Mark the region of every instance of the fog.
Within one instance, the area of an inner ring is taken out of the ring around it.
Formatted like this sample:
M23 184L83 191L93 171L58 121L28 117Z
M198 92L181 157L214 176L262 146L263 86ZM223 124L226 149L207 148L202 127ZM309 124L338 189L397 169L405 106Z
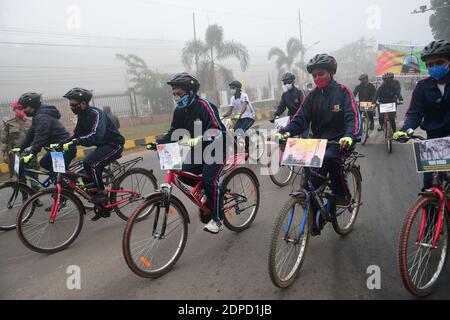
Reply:
M320 52L330 52L362 37L373 38L379 43L402 43L423 45L432 40L428 14L410 14L413 10L427 2L423 0L393 1L384 0L356 1L343 0L299 1L288 0L266 1L158 0L117 0L113 1L99 0L0 0L0 101L16 98L22 93L28 91L42 92L49 96L60 96L71 87L78 86L94 89L96 93L115 93L125 91L130 85L127 79L125 65L114 56L118 53L140 55L151 68L162 72L173 73L185 70L181 62L181 50L186 41L193 39L193 12L196 16L197 37L203 39L207 25L217 24L223 27L225 39L243 43L250 52L250 65L247 71L241 72L238 61L230 59L222 63L233 71L236 77L254 86L266 85L269 77L276 78L275 62L267 59L269 49L276 46L284 49L289 38L299 36L298 10L301 10L303 40L306 47L318 42L306 52L306 59Z

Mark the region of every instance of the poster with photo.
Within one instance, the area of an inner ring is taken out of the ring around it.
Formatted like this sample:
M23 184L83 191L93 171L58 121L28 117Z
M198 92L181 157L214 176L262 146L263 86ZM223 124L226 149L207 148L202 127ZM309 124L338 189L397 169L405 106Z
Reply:
M160 164L161 170L182 170L182 159L179 144L177 143L171 143L173 144L158 145L157 147L158 155L160 160Z
M276 119L275 121L275 125L277 129L283 128L287 126L289 122L290 117L284 117L282 118Z
M442 138L436 139L417 142L414 143L414 151L416 162L417 170L419 173L430 172L441 172L450 171L450 137Z
M288 139L285 152L283 156L282 165L287 166L295 166L316 168L320 168L322 167L328 141L326 140L304 139Z
M53 171L57 173L65 173L66 171L64 156L62 152L51 152L51 155L53 167Z

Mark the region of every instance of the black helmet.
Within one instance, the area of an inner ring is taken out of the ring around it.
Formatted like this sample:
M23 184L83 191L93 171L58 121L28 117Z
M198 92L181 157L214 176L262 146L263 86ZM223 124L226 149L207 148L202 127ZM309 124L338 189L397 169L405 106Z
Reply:
M63 97L67 99L71 99L76 100L80 102L84 102L89 103L91 100L93 95L91 91L85 89L79 88L73 88L63 96Z
M363 74L359 77L359 81L365 80L369 80L369 76L367 74Z
M294 81L296 80L296 76L292 73L291 72L287 72L283 74L281 80L282 82L289 81Z
M242 89L242 83L236 80L234 81L232 81L229 85L230 88L235 89L233 88L238 89Z
M384 80L393 80L395 76L394 73L390 72L386 73L382 76L383 81Z
M37 93L33 93L29 92L24 94L19 98L18 103L24 108L31 107L35 109L39 108L41 105L41 95Z
M167 84L173 87L178 87L184 89L188 91L193 91L197 93L200 87L200 82L193 76L189 74L184 72L185 73L179 73L174 76Z
M424 61L431 56L441 55L446 56L450 58L450 42L445 40L438 40L432 42L424 48L423 53L422 51L421 59Z
M322 68L326 70L327 70L333 74L336 74L337 70L337 62L335 58L327 54L319 54L312 58L307 65L307 71L311 74L313 69L316 68Z

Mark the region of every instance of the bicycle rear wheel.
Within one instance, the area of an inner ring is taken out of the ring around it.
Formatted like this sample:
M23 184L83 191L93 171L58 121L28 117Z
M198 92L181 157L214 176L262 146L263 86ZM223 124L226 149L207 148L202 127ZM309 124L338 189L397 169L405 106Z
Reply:
M114 207L114 211L122 220L127 221L133 213L142 203L147 197L156 192L157 186L157 181L152 172L142 168L133 168L128 171L118 178L113 184L112 190L127 190L136 192L140 195L136 199L132 199L132 201L128 201L121 205ZM122 200L130 198L130 194L111 193L110 200L111 203L116 203Z
M188 233L188 223L189 219L186 209L180 201L176 197L171 196L167 218L166 230L164 236L161 235L162 231L163 220L166 215L166 210L163 205L163 195L159 193L153 195L138 208L129 219L123 235L122 249L125 260L129 268L136 274L141 277L148 278L158 278L169 272L173 267L181 256L186 244Z
M363 121L363 128L361 142L362 145L365 145L368 139L369 135L369 121L366 116L365 118L364 116Z
M253 162L257 163L263 157L265 150L265 138L263 134L258 130L251 135L250 140L250 147L249 151L250 151L249 157Z
M220 197L220 206L223 210L224 218L224 225L230 230L236 232L241 232L249 228L256 217L259 208L260 198L259 182L253 172L247 168L238 168L225 177L221 187L222 191Z
M274 165L276 164L272 162L272 154L270 154L270 160L268 166L269 176L273 183L279 187L283 188L289 185L294 175L294 168L287 166L281 166L281 162L283 153L279 148L274 152L278 152L279 159L274 159L274 161L278 161L278 166Z
M449 240L450 224L447 210L444 214L443 227L437 248L433 248L432 244L434 235L436 231L436 226L438 214L439 200L427 197L421 197L409 211L405 219L399 235L398 254L398 263L399 269L403 283L407 290L412 294L419 297L424 297L430 295L437 287L441 276L447 261L449 246L448 242ZM425 224L424 232L422 241L418 244L419 235L422 223Z
M18 235L23 244L31 250L40 253L45 253L50 254L62 251L71 245L78 236L82 229L85 212L84 208L80 200L69 191L62 190L59 204L59 208L54 222L50 221L51 208L53 208L57 192L55 187L36 194L27 201L20 210L16 222ZM36 207L36 202L39 200L42 205L40 208ZM32 209L33 213L29 214Z
M279 214L274 225L271 237L269 257L269 275L274 285L280 288L286 288L292 285L295 281L297 277L305 258L310 237L311 223L312 223L311 214L306 215L304 208L304 200L291 197ZM303 234L300 233L303 227Z
M336 209L336 214L332 216L332 224L335 231L337 234L344 236L348 235L352 231L359 213L361 203L362 191L362 186L361 175L358 168L352 167L348 173L346 179L348 184L349 190L352 196L352 203L349 208L341 209Z
M13 182L8 182L0 185L0 231L10 231L16 229L16 223L17 215L20 209L25 202L33 195L34 191L26 185L21 183Z

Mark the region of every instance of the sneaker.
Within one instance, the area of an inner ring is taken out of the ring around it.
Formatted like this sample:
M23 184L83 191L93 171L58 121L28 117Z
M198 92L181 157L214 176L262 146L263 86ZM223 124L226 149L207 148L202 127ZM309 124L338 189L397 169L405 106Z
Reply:
M202 229L206 232L212 233L213 234L217 234L222 231L223 231L223 225L216 222L217 221L212 220Z
M108 201L107 194L106 192L100 192L98 193L93 195L90 201L89 199L89 203L90 202L97 205L101 205L107 202Z
M345 208L351 207L350 206L352 202L352 197L350 193L348 193L344 195L336 195L336 207Z

